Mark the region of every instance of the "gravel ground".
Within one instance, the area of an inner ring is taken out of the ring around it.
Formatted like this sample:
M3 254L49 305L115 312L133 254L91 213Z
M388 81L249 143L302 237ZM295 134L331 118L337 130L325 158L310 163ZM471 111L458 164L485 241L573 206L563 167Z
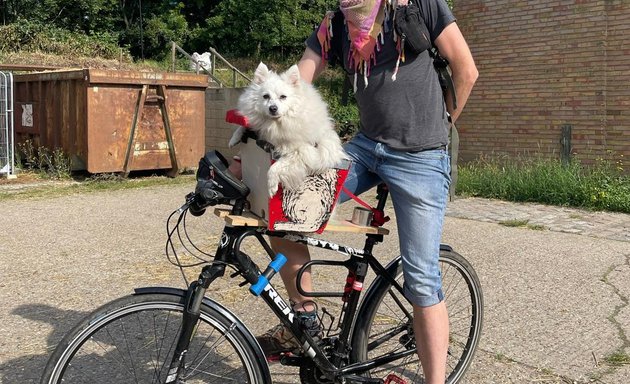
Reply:
M466 383L626 383L630 373L629 365L609 366L604 359L616 351L630 353L627 334L630 330L629 285L630 276L628 243L571 234L506 227L491 223L447 217L444 239L472 262L482 282L486 303L484 334L475 361L466 378ZM0 201L0 225L3 233L0 248L0 383L37 383L50 353L66 332L82 317L98 306L132 291L134 287L162 285L184 288L179 270L168 263L164 255L166 217L183 203L183 197L193 186L171 186L69 195L60 197ZM235 311L256 334L274 323L268 310L232 281L225 279L212 286L209 295ZM223 222L210 214L190 221L191 232L198 243L213 250ZM385 262L397 254L396 230L389 224L392 233L377 249ZM272 365L275 383L298 383L295 369ZM333 233L330 240L357 247L362 244L360 237ZM322 286L345 279L342 274L318 273L315 280ZM266 261L261 252L252 248L250 252L261 264ZM341 206L340 214L347 216L353 207Z

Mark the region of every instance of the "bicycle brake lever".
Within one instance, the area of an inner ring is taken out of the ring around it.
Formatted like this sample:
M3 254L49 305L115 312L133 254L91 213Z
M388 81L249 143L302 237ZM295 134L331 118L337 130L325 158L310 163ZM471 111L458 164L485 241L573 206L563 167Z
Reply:
M191 192L187 194L185 198L186 202L179 208L177 210L178 213L180 214L189 208L190 204L194 201L195 192Z

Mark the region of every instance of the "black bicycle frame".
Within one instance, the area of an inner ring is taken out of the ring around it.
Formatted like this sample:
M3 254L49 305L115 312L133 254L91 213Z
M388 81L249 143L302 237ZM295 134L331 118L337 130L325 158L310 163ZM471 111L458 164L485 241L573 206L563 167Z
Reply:
M303 272L313 265L322 265L345 266L348 271L344 292L305 292L298 282L297 289L303 295L309 297L340 297L344 300L339 321L341 330L330 361L320 346L299 325L292 307L278 293L270 282L266 284L260 295L272 311L299 341L306 356L288 361L288 365L299 365L304 358L310 358L331 381L342 376L358 381L373 382L376 380L355 375L415 353L413 349L362 362L350 364L340 367L343 359L347 358L354 317L358 306L364 280L370 267L378 275L382 276L402 294L402 288L372 254L373 246L383 241L383 234L366 234L366 241L363 249L348 247L295 233L278 232L256 227L235 227L225 226L213 263L203 268L197 280L191 283L188 290L181 333L171 365L166 383L174 383L185 364L185 355L193 332L200 315L201 302L207 289L213 281L224 275L227 264L233 265L237 271L230 277L242 276L246 281L240 285L256 284L261 273L259 267L239 248L245 238L255 236L272 260L277 257L263 236L279 237L291 241L345 254L350 257L345 261L323 260L313 260L306 264L299 270L297 281L301 281ZM387 191L380 189L377 209L383 210L387 196Z

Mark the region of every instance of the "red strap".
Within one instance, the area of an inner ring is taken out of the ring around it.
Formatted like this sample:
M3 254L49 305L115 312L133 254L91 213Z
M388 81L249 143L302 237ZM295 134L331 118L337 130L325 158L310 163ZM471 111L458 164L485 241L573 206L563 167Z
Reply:
M225 118L226 122L235 124L240 125L244 127L248 127L249 126L249 122L247 118L248 117L243 116L238 110L234 109L226 111L226 116Z
M373 214L373 218L370 226L376 226L380 227L390 220L389 216L385 216L383 211L372 207L351 192L344 186L342 186L343 193L345 193L358 203L366 208L371 210Z
M365 202L359 198L351 192L344 186L342 186L342 191L348 195L350 197L361 205L373 211L375 209L373 208Z

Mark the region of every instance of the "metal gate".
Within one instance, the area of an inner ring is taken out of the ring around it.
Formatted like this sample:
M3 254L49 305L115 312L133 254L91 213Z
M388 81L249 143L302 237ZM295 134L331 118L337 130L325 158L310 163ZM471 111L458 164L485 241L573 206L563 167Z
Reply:
M13 99L13 77L12 73L8 73L0 72L0 174L4 174L9 178L15 178L14 136Z

